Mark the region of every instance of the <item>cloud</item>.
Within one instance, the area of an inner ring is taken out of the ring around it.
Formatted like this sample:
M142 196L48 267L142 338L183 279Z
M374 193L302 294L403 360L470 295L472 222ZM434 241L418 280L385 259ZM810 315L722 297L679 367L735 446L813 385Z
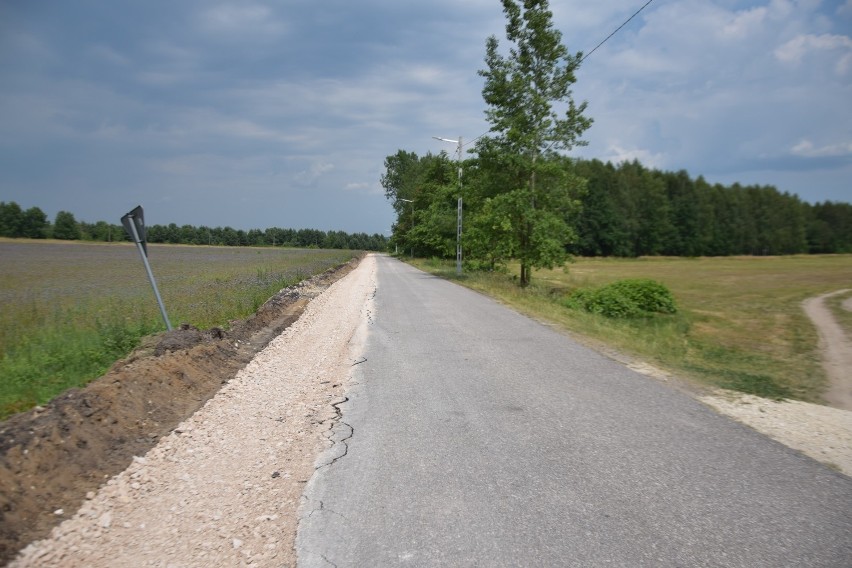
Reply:
M39 10L30 2L6 2L0 22L0 186L3 197L46 209L73 194L82 219L112 218L106 204L119 203L121 211L139 195L172 200L158 215L163 222L240 224L244 228L294 223L371 232L390 226L392 214L379 183L384 158L402 148L422 154L455 149L431 136L472 140L488 130L481 93L485 37L494 33L507 50L501 4L492 0L435 0L425 3L378 0L271 3L258 0L173 3L157 0L109 9L103 2L73 5L57 0L44 0ZM616 161L638 159L648 166L701 173L748 173L787 190L828 191L826 183L848 192L852 51L848 43L852 2L805 0L680 0L653 3L582 63L574 98L589 101L594 124L584 137L590 146L573 150L572 155ZM635 0L550 4L568 50L588 52L639 8ZM286 194L288 208L258 206ZM248 204L235 220L234 191ZM820 167L820 185L806 181Z
M321 178L327 173L335 169L334 165L330 163L320 162L314 162L310 164L309 168L298 172L293 176L293 180L299 185L304 186L315 186L320 178Z
M364 194L379 195L384 195L384 190L378 182L355 182L353 183L347 183L343 189L348 192L352 192Z
M286 29L285 25L275 17L275 13L268 6L251 2L240 2L229 4L220 4L204 11L200 14L199 18L202 29L212 33L247 37L261 35L275 35L283 33Z
M775 57L782 62L797 65L807 56L815 52L834 51L841 51L835 68L838 75L844 75L849 69L852 62L852 38L844 35L823 34L819 35L807 34L800 34L780 46L774 50Z
M637 148L631 149L626 149L617 145L610 145L605 155L600 159L603 161L609 161L615 164L637 160L645 166L651 168L661 168L665 163L665 156L661 153L655 153L647 149L641 149Z
M791 153L796 156L805 157L831 157L852 156L852 142L833 144L817 147L809 140L804 139L791 148Z

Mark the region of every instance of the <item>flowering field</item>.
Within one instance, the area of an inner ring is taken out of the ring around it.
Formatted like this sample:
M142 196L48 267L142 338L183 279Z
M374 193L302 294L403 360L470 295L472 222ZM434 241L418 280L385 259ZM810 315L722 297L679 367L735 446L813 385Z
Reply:
M132 351L142 336L166 329L136 246L123 243L106 244L0 240L0 418L44 402L70 387L82 385L103 373L114 361ZM278 290L353 258L354 251L268 248L148 245L149 260L172 325L188 323L200 328L227 327L228 321L247 317Z

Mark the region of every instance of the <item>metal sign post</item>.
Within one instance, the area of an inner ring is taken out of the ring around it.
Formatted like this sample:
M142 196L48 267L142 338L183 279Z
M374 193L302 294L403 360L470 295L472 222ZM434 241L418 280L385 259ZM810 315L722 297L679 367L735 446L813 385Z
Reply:
M128 234L137 246L151 284L163 318L168 331L172 331L172 327L169 320L155 280L148 261L147 255L146 234L143 210L141 206L138 206L121 218L122 223Z

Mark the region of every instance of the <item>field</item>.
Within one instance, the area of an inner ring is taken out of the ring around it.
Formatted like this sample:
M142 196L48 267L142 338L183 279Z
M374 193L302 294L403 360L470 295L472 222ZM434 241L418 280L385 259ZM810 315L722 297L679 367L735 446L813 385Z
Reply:
M70 387L80 386L101 375L113 362L130 352L144 335L166 330L136 246L124 243L104 244L8 240L0 240L0 418L45 402ZM247 317L280 289L353 258L353 251L160 245L148 245L149 261L173 327L185 322L203 329L217 326L226 328L231 320Z
M460 279L463 284L493 296L533 316L555 322L566 329L705 385L721 386L763 396L819 402L826 379L819 360L817 333L801 309L801 301L811 296L852 287L852 255L699 258L581 259L564 269L535 271L531 288L520 290L507 274L467 274ZM564 307L562 301L573 289L596 286L627 278L650 278L665 284L674 294L680 311L675 315L623 320L611 319ZM852 292L835 297L829 305L852 334L852 318L840 305ZM452 265L433 260L418 262L420 267L453 279ZM518 272L516 267L510 267L510 274Z

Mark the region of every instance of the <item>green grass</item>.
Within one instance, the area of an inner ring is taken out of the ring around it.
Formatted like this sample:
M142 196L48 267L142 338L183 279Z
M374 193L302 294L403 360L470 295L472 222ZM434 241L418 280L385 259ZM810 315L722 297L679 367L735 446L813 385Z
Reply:
M9 240L0 240L0 419L46 402L69 388L81 386L104 373L116 360L125 356L136 347L143 336L166 330L137 249L132 244L103 244ZM353 257L352 251L150 245L149 260L172 325L187 323L203 329L217 326L227 328L230 321L247 317L279 290Z
M467 273L458 282L495 297L527 314L554 322L571 331L699 382L774 398L792 398L818 402L827 381L819 361L816 331L801 309L801 302L808 297L852 286L852 255L701 258L581 259L564 269L536 271L531 287L519 289L509 274ZM618 320L564 307L564 299L572 290L603 285L627 278L648 278L661 282L672 291L679 309L677 314ZM453 265L432 260L415 262L420 268L455 280ZM852 294L845 294L832 300L834 312L840 314L840 302ZM852 316L844 311L842 324L852 333Z

